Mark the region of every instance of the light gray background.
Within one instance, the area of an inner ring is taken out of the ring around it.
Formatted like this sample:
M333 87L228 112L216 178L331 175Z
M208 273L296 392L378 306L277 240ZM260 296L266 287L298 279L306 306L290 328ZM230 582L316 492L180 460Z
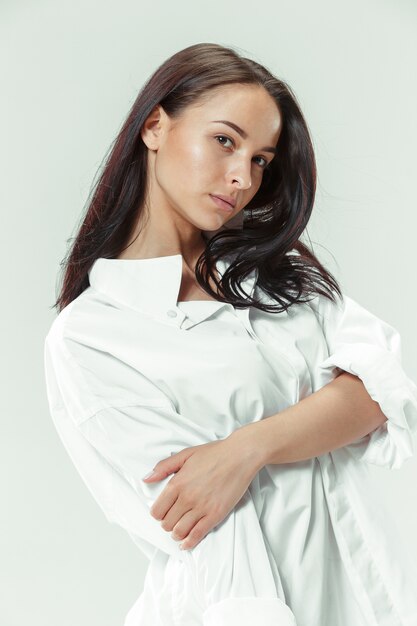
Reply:
M74 236L94 175L144 81L167 57L190 44L207 41L234 46L265 65L293 86L311 130L317 155L319 180L315 211L308 230L316 253L335 273L347 293L402 332L404 366L410 377L417 382L416 290L415 273L417 105L416 64L416 4L411 0L290 1L213 2L53 1L22 2L1 2L0 57L3 61L1 130L2 134L1 236L3 372L1 455L2 467L0 622L8 626L122 626L125 615L141 591L147 561L123 530L108 523L78 476L56 434L48 413L43 376L43 340L56 313L50 308L55 299L59 267L69 236ZM416 457L399 470L372 469L377 487L390 506L403 539L417 560Z

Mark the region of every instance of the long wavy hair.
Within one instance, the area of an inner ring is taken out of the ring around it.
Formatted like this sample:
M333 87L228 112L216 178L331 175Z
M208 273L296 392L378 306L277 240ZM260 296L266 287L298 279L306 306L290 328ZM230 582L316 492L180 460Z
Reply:
M276 102L282 118L282 128L277 147L277 153L263 173L262 182L256 194L243 209L243 221L240 227L228 227L227 223L207 240L206 248L197 260L195 271L197 283L216 300L230 303L237 308L252 306L270 312L280 312L299 302L305 302L319 293L335 302L335 291L342 298L341 290L335 277L327 271L314 254L300 239L312 212L316 189L316 162L308 128L294 94L288 84L272 75L265 67L230 48L213 43L199 43L188 47L174 54L159 67L142 87L120 131L111 146L103 169L87 200L87 208L70 249L61 264L64 274L58 299L54 305L60 311L89 286L88 271L97 257L116 258L126 246L139 214L143 209L147 182L147 147L140 136L143 123L158 103L172 119L180 115L186 107L210 97L210 90L234 83L262 86ZM268 296L266 302L257 288L252 295L241 295L240 284L253 270L257 271L256 285ZM217 277L214 264L222 257L228 257L231 262L221 279ZM209 277L214 281L219 293L210 288Z

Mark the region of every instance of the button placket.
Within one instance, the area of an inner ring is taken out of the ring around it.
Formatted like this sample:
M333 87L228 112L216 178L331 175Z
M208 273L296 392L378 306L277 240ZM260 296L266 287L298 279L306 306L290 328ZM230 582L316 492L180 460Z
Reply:
M251 336L253 339L258 340L258 338L253 329L249 319L249 314L250 308L245 308L247 309L235 309L235 312L237 316L247 331Z

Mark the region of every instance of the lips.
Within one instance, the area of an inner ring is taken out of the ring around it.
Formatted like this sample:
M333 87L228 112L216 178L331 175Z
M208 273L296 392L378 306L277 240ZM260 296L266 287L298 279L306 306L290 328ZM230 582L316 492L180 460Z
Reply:
M219 197L210 194L211 197L214 203L220 208L225 211L231 214L234 210L234 208L229 202L225 201Z
M228 203L229 204L234 208L236 204L236 199L232 196L223 195L219 194L213 194L213 196L218 198Z

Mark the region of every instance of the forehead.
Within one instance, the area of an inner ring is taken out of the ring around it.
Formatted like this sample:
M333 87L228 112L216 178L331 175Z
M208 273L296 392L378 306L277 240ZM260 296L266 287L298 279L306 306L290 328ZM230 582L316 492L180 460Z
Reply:
M244 129L250 137L254 132L256 135L278 133L282 124L281 115L277 103L272 97L262 86L254 85L231 84L218 87L204 94L199 101L189 106L187 112L188 118L197 121L203 121L215 125L213 120L228 120L233 122Z

